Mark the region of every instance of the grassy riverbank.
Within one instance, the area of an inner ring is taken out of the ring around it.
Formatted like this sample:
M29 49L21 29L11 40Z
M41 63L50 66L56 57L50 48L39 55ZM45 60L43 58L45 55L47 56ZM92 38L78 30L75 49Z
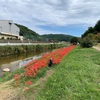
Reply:
M35 53L36 52L44 52L59 48L64 47L65 47L69 44L65 43L58 44L56 43L52 43L54 44L49 44L43 45L45 44L41 45L37 44L39 45L14 45L0 46L0 57L3 57L13 55L20 54L32 51Z
M36 78L32 78L30 79L33 83L33 84L28 86L29 90L25 90L26 85L22 84L20 84L20 86L14 88L14 91L16 88L20 88L20 92L16 95L21 99L19 100L34 100L32 99L39 100L99 100L100 98L100 51L98 51L92 48L85 48L83 49L79 47L77 47L72 51L64 58L60 64L56 65L54 65L50 68L45 68L41 70L38 74ZM10 76L9 74L9 78L10 78L16 73L14 73ZM20 74L21 74L21 71L16 72ZM22 90L24 89L25 91ZM2 80L3 82L3 79Z
M44 88L40 89L36 96L36 99L34 100L99 100L100 98L100 52L93 49L89 48L82 49L78 47L79 48L77 48L69 53L63 60L62 62L53 68L52 68L55 72L48 80L45 84Z

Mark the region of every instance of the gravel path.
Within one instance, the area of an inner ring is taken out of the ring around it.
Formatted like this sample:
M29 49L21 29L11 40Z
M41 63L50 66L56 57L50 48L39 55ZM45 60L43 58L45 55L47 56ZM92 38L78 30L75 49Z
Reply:
M93 46L93 48L100 51L100 47Z

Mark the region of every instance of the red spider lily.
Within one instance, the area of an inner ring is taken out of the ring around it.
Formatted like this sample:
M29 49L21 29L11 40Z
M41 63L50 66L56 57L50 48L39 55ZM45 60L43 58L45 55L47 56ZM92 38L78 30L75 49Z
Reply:
M48 64L49 59L52 58L53 60L53 64L58 64L60 61L61 63L61 61L65 55L69 53L75 46L73 45L74 46L69 46L65 48L58 49L52 52L44 54L42 57L36 60L34 60L27 64L27 67L25 69L25 76L30 76L30 77L34 76L35 77L39 69L43 67L46 67Z
M27 85L31 85L32 83L30 80L25 83Z
M16 74L14 76L15 81L14 86L18 86L19 84L19 76L20 75Z
M26 87L25 89L26 91L30 89Z
M19 75L17 74L15 74L14 77L15 80L19 80Z

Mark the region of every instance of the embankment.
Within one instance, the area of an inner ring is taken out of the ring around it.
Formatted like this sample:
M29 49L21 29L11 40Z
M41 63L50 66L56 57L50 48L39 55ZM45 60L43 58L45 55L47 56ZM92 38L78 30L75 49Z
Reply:
M3 57L13 55L20 54L32 51L35 53L36 52L40 52L44 51L42 52L48 51L59 48L67 46L67 43L63 43L65 44L49 44L43 45L45 44L41 45L37 44L38 45L12 45L0 46L0 57Z

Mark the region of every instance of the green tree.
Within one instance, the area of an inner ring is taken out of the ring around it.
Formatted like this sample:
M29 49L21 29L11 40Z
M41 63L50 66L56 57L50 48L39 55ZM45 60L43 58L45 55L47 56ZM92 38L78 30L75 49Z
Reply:
M80 45L81 47L85 48L89 48L93 46L93 42L91 41L92 40L87 37L86 37L82 39L81 38Z
M47 40L50 40L51 42L51 40L55 42L64 41L69 42L73 36L69 35L61 34L47 34L43 35L40 35Z
M77 44L78 40L78 38L77 37L73 37L70 41L70 43L75 44Z
M100 32L100 20L99 20L94 27L94 30L98 32Z
M100 33L98 33L95 37L95 38L99 44L100 42Z
M16 24L20 29L20 35L27 39L35 40L36 39L40 37L40 35L38 34L34 31L25 26L17 24ZM43 37L41 37L41 38L42 38Z
M94 30L95 31L93 27L89 27L88 30L86 30L84 34L83 33L82 38L86 37L87 35L91 33L94 34Z
M91 33L87 35L88 38L92 40L93 40L95 39L95 35Z

